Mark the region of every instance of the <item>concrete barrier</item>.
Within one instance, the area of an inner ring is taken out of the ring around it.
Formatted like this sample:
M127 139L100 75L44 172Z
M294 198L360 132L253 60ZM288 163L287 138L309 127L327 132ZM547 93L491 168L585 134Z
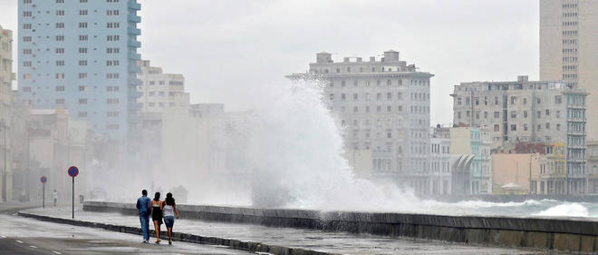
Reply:
M191 205L177 205L182 217L207 221L211 221L256 224L274 227L284 227L314 229L326 231L339 231L355 233L363 233L387 236L400 236L448 241L452 242L471 243L505 247L521 247L576 252L584 252L591 253L598 252L598 221L585 218L542 218L463 216L451 216L401 213L336 212L322 212L310 210L278 209L269 209ZM85 211L118 212L131 215L137 214L134 204L130 204L106 202L84 202Z

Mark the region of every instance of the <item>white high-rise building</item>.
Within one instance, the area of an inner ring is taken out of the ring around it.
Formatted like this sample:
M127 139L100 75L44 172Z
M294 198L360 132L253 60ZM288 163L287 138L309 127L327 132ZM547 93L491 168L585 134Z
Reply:
M0 202L6 202L12 200L12 154L10 137L12 110L13 93L12 92L12 82L14 79L14 75L12 71L12 65L13 61L12 54L12 46L13 40L12 35L12 31L4 29L0 25L0 138L2 142L0 144L0 156L1 162L0 169L3 169L0 173L0 188L1 198Z
M163 68L151 66L149 60L140 60L137 65L141 67L141 73L138 74L138 78L142 81L141 85L137 86L137 90L141 92L141 96L138 100L142 113L162 113L166 107L190 107L190 102L189 93L184 92L184 78L182 74L175 74L163 73Z
M540 0L540 79L557 81L564 80L571 86L578 86L585 89L589 93L586 104L588 112L598 112L598 61L598 1L594 0ZM588 118L587 123L587 138L594 141L598 140L598 118Z
M309 74L323 77L327 82L324 92L325 100L332 113L345 128L344 139L346 150L371 151L373 168L372 177L379 179L390 179L414 188L416 192L426 194L433 190L430 186L430 138L429 134L430 118L430 79L434 74L419 71L415 66L399 59L399 51L386 51L382 60L371 57L368 62L359 57L347 57L341 62L334 62L330 53L318 53L316 63L310 63ZM297 74L292 77L301 77Z

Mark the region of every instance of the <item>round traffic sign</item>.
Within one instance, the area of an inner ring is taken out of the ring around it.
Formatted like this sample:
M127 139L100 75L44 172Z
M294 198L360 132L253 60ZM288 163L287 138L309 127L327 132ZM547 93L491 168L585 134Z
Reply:
M42 176L40 179L41 183L46 183L47 181L47 177L46 176Z
M75 177L79 174L79 171L77 167L76 166L73 166L69 167L68 171L68 175L74 178Z

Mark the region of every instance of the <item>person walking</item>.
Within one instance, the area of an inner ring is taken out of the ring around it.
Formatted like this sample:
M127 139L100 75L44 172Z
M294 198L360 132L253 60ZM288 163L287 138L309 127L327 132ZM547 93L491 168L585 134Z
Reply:
M58 194L56 190L54 190L53 193L53 205L56 206L58 198Z
M169 245L172 245L172 230L175 219L174 220L175 214L177 219L180 217L179 213L176 207L175 199L173 198L171 193L167 193L165 200L163 208L164 222L167 228L168 235L169 241Z
M150 202L152 220L154 224L155 233L157 239L155 243L158 244L160 243L160 226L163 222L162 220L163 216L162 211L163 203L164 202L160 200L160 192L156 192L155 195L154 199Z
M138 210L141 227L143 234L143 243L148 243L149 241L150 236L149 231L149 225L150 207L151 199L147 197L147 190L143 189L145 190L142 190L142 197L138 198L136 207Z

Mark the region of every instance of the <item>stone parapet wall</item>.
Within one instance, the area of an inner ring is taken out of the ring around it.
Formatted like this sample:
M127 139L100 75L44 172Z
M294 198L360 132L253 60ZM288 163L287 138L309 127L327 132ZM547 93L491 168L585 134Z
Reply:
M323 212L310 210L288 209L265 209L241 207L229 207L190 205L177 205L183 218L211 221L256 224L274 227L283 227L316 229L333 232L338 231L357 233L363 233L387 236L399 236L467 243L485 244L494 246L523 247L542 249L591 253L598 252L598 221L585 218L533 218L466 216L452 216L398 213L342 212L335 211ZM129 204L106 202L84 202L84 210L88 211L117 212L133 215L137 213L134 204Z

